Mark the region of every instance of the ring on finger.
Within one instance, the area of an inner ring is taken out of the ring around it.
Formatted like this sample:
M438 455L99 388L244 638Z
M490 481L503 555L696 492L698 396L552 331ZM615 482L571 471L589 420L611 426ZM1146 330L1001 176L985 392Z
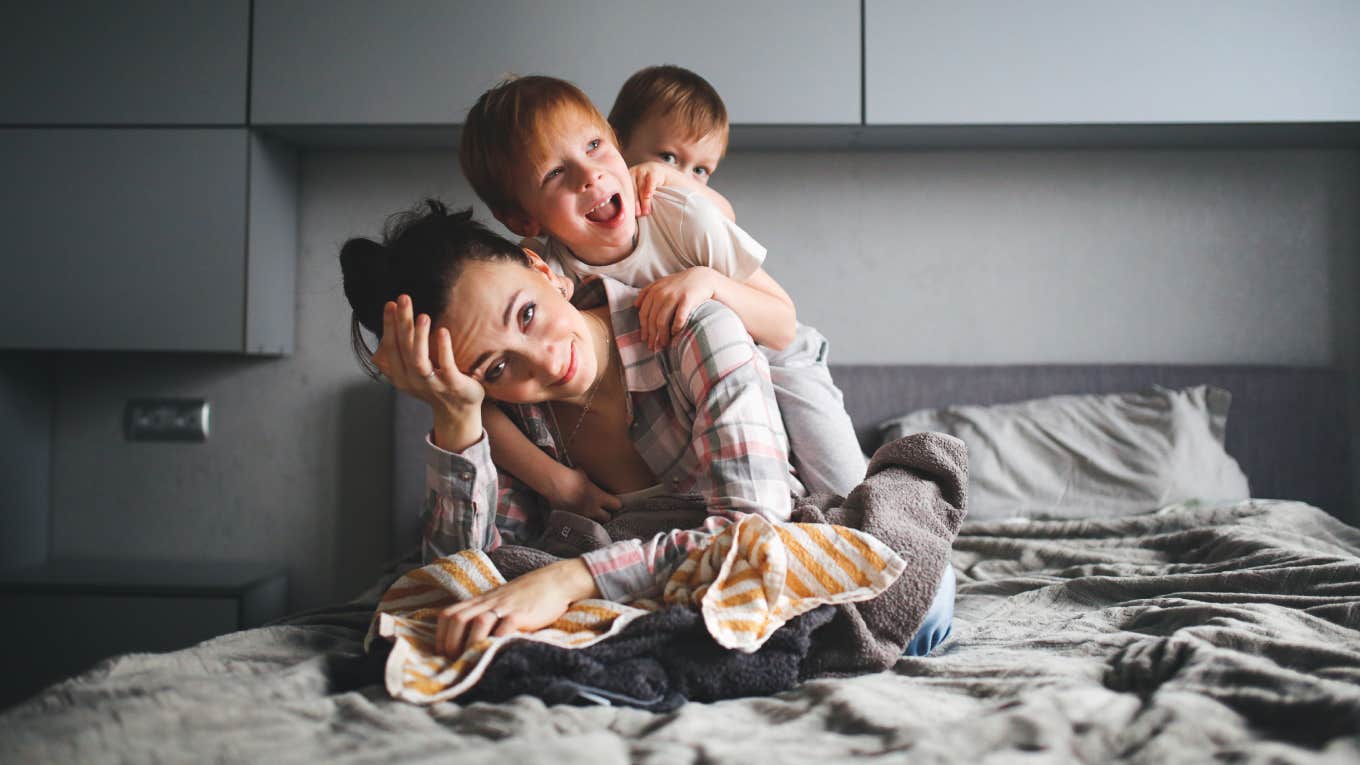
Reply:
M430 379L434 378L437 374L437 370L432 370L429 374L424 375L424 379Z

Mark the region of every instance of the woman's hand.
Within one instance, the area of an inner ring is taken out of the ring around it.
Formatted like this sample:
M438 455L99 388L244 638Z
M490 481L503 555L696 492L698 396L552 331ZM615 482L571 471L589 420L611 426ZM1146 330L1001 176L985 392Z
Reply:
M672 336L683 328L693 310L706 300L714 299L717 289L717 280L722 277L716 270L703 266L695 266L656 280L642 289L637 296L641 340L654 352L668 346Z
M576 601L600 595L592 576L580 558L561 561L528 573L480 596L447 607L439 614L434 647L437 652L451 658L459 657L467 648L490 636L502 636L521 631L533 631L551 625Z
M580 468L572 469L560 464L560 469L554 469L549 479L551 491L545 493L550 505L554 509L567 511L601 523L609 521L614 513L622 507L622 503L618 497L599 488Z
M410 297L403 294L394 302L390 301L384 306L382 338L373 356L373 362L394 387L429 404L434 412L436 438L440 447L452 451L460 451L480 439L482 428L480 406L485 394L481 384L460 372L456 366L448 330L442 327L435 332L435 365L430 354L430 317L424 314L414 317Z

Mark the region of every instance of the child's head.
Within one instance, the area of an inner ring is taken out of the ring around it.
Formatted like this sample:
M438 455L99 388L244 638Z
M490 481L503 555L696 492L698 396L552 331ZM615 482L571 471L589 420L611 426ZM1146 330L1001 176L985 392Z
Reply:
M632 75L621 88L608 117L628 165L650 160L658 160L676 165L679 169L705 184L726 152L728 137L727 109L716 91L702 76L678 66L664 65L645 68Z
M532 76L506 80L482 95L466 116L459 156L464 175L498 220L523 237L546 233L568 245L580 258L592 262L621 258L631 251L637 224L635 191L625 162L619 153L611 127L582 91L566 81L548 77Z

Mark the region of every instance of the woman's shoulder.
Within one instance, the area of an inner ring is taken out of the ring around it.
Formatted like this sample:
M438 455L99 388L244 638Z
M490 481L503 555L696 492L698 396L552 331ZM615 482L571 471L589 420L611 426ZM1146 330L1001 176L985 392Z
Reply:
M727 306L717 301L709 300L696 307L690 314L684 327L672 340L670 351L671 361L679 367L703 366L718 370L727 369L745 362L756 352L755 343L736 314Z
M681 335L690 334L698 336L709 335L720 335L724 337L741 335L749 340L750 336L734 311L724 304L716 300L707 300L695 308L688 318Z

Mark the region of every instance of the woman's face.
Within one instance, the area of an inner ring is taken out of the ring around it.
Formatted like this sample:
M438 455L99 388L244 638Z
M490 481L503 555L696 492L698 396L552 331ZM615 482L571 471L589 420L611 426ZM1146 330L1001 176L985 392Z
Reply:
M438 324L449 329L456 366L481 383L491 398L510 403L531 403L552 400L583 401L597 375L598 363L587 317L570 304L558 289L562 278L555 276L541 260L531 254L532 268L509 262L473 262L466 265L453 288L447 309Z

